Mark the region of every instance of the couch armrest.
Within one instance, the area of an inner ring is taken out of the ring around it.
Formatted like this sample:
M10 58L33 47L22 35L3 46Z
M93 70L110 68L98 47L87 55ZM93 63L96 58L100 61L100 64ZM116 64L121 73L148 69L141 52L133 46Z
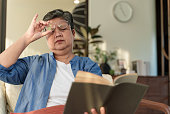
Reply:
M5 82L6 94L6 103L7 101L6 106L7 110L6 108L8 114L11 112L13 112L15 108L16 102L17 104L18 97L22 87L22 85L14 85L6 83Z
M6 110L7 112L6 105L6 100L5 87L5 83L1 81L0 82L0 114L6 114L7 113Z
M166 114L170 114L170 107L167 105L166 104L153 101L144 99L142 99L140 103L140 106L149 108L155 110L161 111L165 113Z

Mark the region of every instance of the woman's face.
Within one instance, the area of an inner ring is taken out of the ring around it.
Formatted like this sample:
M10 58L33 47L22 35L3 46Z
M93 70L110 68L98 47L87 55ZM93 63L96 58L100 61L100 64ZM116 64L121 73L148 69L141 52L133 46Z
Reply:
M49 21L49 26L45 27L48 28L50 28L53 32L47 35L47 40L49 49L53 52L57 51L58 50L60 51L66 49L66 48L72 50L73 44L75 33L75 31L73 30L71 30L70 26L66 20L59 18L55 18Z

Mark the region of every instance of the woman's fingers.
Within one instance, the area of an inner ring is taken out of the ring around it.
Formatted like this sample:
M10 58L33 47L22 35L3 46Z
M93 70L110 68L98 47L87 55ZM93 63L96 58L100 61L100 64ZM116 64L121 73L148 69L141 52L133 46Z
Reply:
M37 22L36 21L36 20L38 16L38 14L35 14L32 20L32 24Z
M97 114L96 109L92 108L91 110L92 114Z
M33 34L35 34L39 32L42 32L46 25L47 27L48 23L49 22L38 21L40 22L36 22L33 27L33 31L32 29Z
M27 31L27 34L33 34L34 33L34 29L35 29L37 24L35 23L37 23L36 20L38 16L38 14L35 14L29 27Z
M41 37L45 36L51 33L53 31L49 30L41 33Z
M105 114L105 109L106 108L102 107L100 109L100 114Z
M45 26L47 26L49 23L49 21L44 21L40 20L39 22L41 22L39 23Z
M47 31L43 32L44 27L48 25L49 23L49 21L45 22L47 21L41 21L43 20L37 21L36 21L38 17L38 14L34 14L36 15L34 16L30 25L28 29L25 34L24 34L28 41L31 42L32 42L50 33L51 32L53 31Z
M30 26L31 28L29 29L34 28L35 32L37 30L42 30L40 29L44 26L47 26L49 22L50 21L45 22L47 21L43 21L41 20L37 22L38 21L36 21L38 17L38 14L35 14L33 18Z
M102 107L100 109L100 114L105 114L105 109L106 108ZM92 108L91 110L92 114L98 114L95 108Z
M105 114L105 109L106 108L102 107L100 109L100 114ZM92 114L98 114L95 108L92 108L91 111ZM84 112L84 114L88 114L88 112Z

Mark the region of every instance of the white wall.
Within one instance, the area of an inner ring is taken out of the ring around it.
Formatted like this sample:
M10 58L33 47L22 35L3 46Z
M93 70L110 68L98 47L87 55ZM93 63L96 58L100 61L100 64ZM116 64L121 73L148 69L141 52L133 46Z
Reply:
M58 8L72 12L72 11L75 6L75 5L72 0L7 0L7 21L6 44L6 48L23 35L26 31L34 15L38 12L39 16L38 20L42 19L43 17L47 12ZM49 52L46 42L46 40L47 39L43 38L39 40L35 42L34 42L26 48L24 52L22 53L21 57L31 55L39 54L47 52Z
M126 59L128 64L127 66L129 70L130 66L131 61L140 59L144 61L150 61L151 71L151 75L157 75L157 71L156 40L156 30L155 9L155 0L125 0L127 1L131 4L134 12L133 17L129 22L125 23L121 23L116 20L113 16L112 11L114 4L121 0L89 0L89 24L91 27L95 27L100 24L101 24L100 31L99 29L99 34L103 36L103 40L105 40L107 45L106 46L106 50L111 50L115 48L119 48L119 55L118 55L120 59Z
M155 0L128 0L133 8L134 14L132 20L127 23L121 23L116 20L115 19L112 14L112 10L114 5L118 0L89 0L89 22L90 26L95 27L99 24L101 24L99 34L102 35L106 43L105 45L107 50L110 50L114 48L119 48L119 58L122 59L122 58L127 60L128 67L130 67L130 62L134 60L141 59L145 61L150 61L151 65L151 75L156 75L157 64L156 61L156 36L155 13ZM7 23L6 44L6 48L24 34L28 27L33 17L36 13L40 14L38 20L42 18L47 12L57 8L62 8L60 9L71 11L75 6L72 0L7 0ZM31 55L44 53L49 51L44 37L28 46L21 56L21 57Z

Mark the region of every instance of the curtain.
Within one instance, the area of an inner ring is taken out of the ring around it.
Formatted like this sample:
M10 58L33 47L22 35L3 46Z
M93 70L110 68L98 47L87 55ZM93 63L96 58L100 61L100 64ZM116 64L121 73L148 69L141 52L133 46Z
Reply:
M0 0L0 54L5 48L5 44L6 30L6 14L7 0Z

